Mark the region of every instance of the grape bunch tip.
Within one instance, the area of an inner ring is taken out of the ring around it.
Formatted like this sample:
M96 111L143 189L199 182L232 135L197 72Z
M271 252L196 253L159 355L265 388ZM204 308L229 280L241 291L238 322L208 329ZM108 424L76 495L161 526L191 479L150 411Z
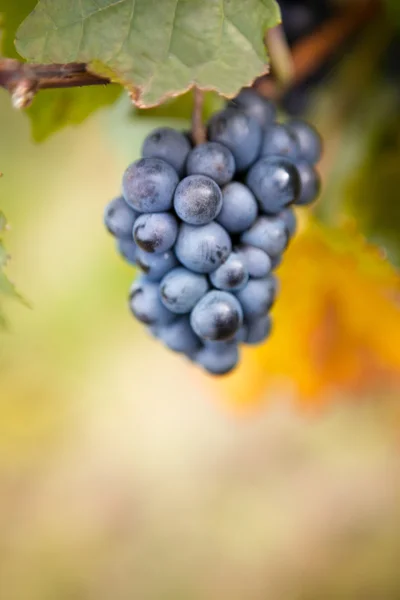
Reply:
M109 202L104 217L106 228L116 239L118 251L128 263L139 266L142 273L132 285L129 296L130 310L137 319L146 325L151 333L173 351L181 353L213 375L226 375L239 364L239 345L258 345L267 340L272 330L270 312L278 294L278 283L274 272L296 230L296 217L292 207L311 204L319 194L320 182L315 167L321 156L322 146L320 137L312 125L297 119L277 124L275 105L251 88L244 88L225 108L211 117L207 127L207 141L193 148L189 134L165 127L155 129L144 141L141 158L127 167L122 179L122 195Z

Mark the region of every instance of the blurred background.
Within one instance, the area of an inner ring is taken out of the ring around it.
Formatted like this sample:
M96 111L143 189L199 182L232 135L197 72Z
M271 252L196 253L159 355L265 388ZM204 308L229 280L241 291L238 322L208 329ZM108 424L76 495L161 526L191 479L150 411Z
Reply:
M387 19L381 16L339 45L323 66L286 95L282 104L291 114L304 114L319 127L326 144L321 170L325 189L313 215L302 216L300 231L279 270L281 293L274 311L275 330L267 346L246 351L237 373L217 381L163 348L130 317L125 298L136 273L119 258L102 222L104 206L118 193L124 167L138 157L144 136L159 124L187 128L190 98L173 101L164 108L135 114L124 96L77 127L67 127L41 144L32 141L28 116L13 110L6 92L0 94L0 204L10 224L6 246L13 258L7 271L31 306L7 302L8 331L0 335L0 598L6 600L195 600L199 599L294 600L395 600L400 598L400 406L400 288L397 268L400 255L400 130L399 41ZM335 17L336 4L286 1L283 14L290 44L314 33ZM207 112L220 102L210 95Z

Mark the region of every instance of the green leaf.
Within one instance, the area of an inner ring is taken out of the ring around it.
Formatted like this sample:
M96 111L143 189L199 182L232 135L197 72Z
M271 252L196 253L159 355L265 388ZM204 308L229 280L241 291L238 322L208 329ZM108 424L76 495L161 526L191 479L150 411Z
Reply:
M16 32L21 23L34 8L38 0L17 0L13 1L7 0L0 0L1 29L2 31L2 55L11 58L20 58L16 50L14 43Z
M358 66L358 79L353 69L348 70L345 78L338 80L338 84L325 89L323 102L325 114L319 128L325 140L325 154L332 157L329 178L325 181L322 201L317 206L317 213L320 218L333 224L339 224L348 219L370 242L379 247L395 266L400 266L400 204L398 200L398 191L400 187L400 122L398 118L398 88L372 72L368 79L363 69L366 63L365 56ZM349 103L345 98L350 91L352 99Z
M172 118L190 120L193 109L193 96L192 92L188 92L175 98L171 98L164 103L155 107L143 110L138 108L132 115L147 118ZM204 97L203 116L204 120L208 120L214 113L223 108L224 102L221 97L214 92L205 92Z
M3 271L0 271L0 294L1 294L15 298L20 298L20 297L14 285L7 277Z
M382 247L391 261L395 266L400 267L400 204L399 200L400 180L400 125L396 106L394 114L386 120L381 121L381 126L371 143L366 157L360 169L352 182L348 196L348 208L356 217L360 228L367 236L369 240Z
M233 96L242 86L250 84L256 77L266 72L267 64L264 36L267 29L276 25L281 18L276 0L40 0L36 8L22 24L17 33L17 50L29 60L36 62L86 62L97 73L110 76L130 88L139 107L155 106L170 96L181 94L194 85L204 89L215 90L226 96Z
M394 19L394 21L399 28L400 26L400 5L399 0L386 0L387 7L390 15L391 19Z
M4 272L3 268L6 266L9 258L2 241L2 236L6 230L7 223L4 215L0 210L0 329L5 329L7 326L7 320L3 311L3 301L5 297L8 297L21 302L26 306L30 306L28 303L17 290L15 286L8 278Z
M114 103L121 93L121 89L117 86L97 86L93 87L42 91L36 96L33 104L27 111L31 121L33 139L39 142L44 140L53 133L68 125L80 124L96 110ZM38 0L16 0L11 2L7 0L0 0L0 10L3 36L2 41L3 55L14 58L20 58L15 48L14 43L17 28L25 17L31 12Z
M115 102L123 90L118 86L110 85L108 86L97 86L82 88L77 88L50 90L41 91L35 98L32 105L26 111L31 119L32 134L35 141L40 142L44 140L50 135L68 125L76 125L81 123L95 111Z

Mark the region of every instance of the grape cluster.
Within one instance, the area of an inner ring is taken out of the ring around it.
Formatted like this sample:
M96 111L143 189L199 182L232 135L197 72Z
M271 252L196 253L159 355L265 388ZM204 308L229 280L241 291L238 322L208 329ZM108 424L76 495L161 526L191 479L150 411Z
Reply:
M132 285L129 298L130 309L136 318L147 326L152 334L174 351L182 353L214 375L226 374L235 368L239 359L239 344L257 345L267 339L271 330L270 310L277 296L277 280L273 273L296 230L296 218L291 205L309 205L318 195L319 179L314 167L321 155L321 141L314 129L304 121L294 120L283 124L276 122L275 106L250 88L246 88L220 112L212 116L207 127L207 142L193 147L190 134L167 128L156 129L144 141L141 158L129 166L123 175L122 194L108 205L105 212L105 225L116 238L119 251L128 262L139 266L143 273Z

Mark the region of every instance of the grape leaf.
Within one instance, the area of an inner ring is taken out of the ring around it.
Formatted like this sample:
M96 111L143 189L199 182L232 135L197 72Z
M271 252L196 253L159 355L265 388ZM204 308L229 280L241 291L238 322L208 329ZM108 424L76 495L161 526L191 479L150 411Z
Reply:
M132 113L134 117L155 118L172 118L190 120L192 115L193 107L193 95L191 91L174 98L170 98L163 104L150 108L144 110L138 109ZM203 119L208 120L214 113L223 108L224 102L222 98L214 92L204 92Z
M81 123L96 110L111 104L120 96L122 90L117 86L93 87L42 91L36 97L32 106L26 111L31 120L32 135L35 141L41 142L54 132L68 125ZM18 2L9 2L9 0L0 0L0 13L2 17L1 25L2 29L2 55L12 58L20 58L14 46L14 40L17 29L21 22L33 9L38 0L18 0Z
M98 74L109 76L127 86L140 107L155 106L170 96L179 95L194 85L204 89L216 90L226 96L232 96L243 86L248 84L267 70L267 56L264 43L264 35L267 29L276 25L280 20L279 7L275 0L164 0L160 2L152 0L40 0L36 8L21 25L17 33L17 48L21 55L33 62L86 62Z
M50 90L41 91L35 98L32 105L26 111L31 119L31 129L34 140L38 142L44 141L50 135L68 125L76 125L81 123L95 111L114 103L120 95L122 90L119 86L110 85L108 86L97 86L82 88L77 88Z

